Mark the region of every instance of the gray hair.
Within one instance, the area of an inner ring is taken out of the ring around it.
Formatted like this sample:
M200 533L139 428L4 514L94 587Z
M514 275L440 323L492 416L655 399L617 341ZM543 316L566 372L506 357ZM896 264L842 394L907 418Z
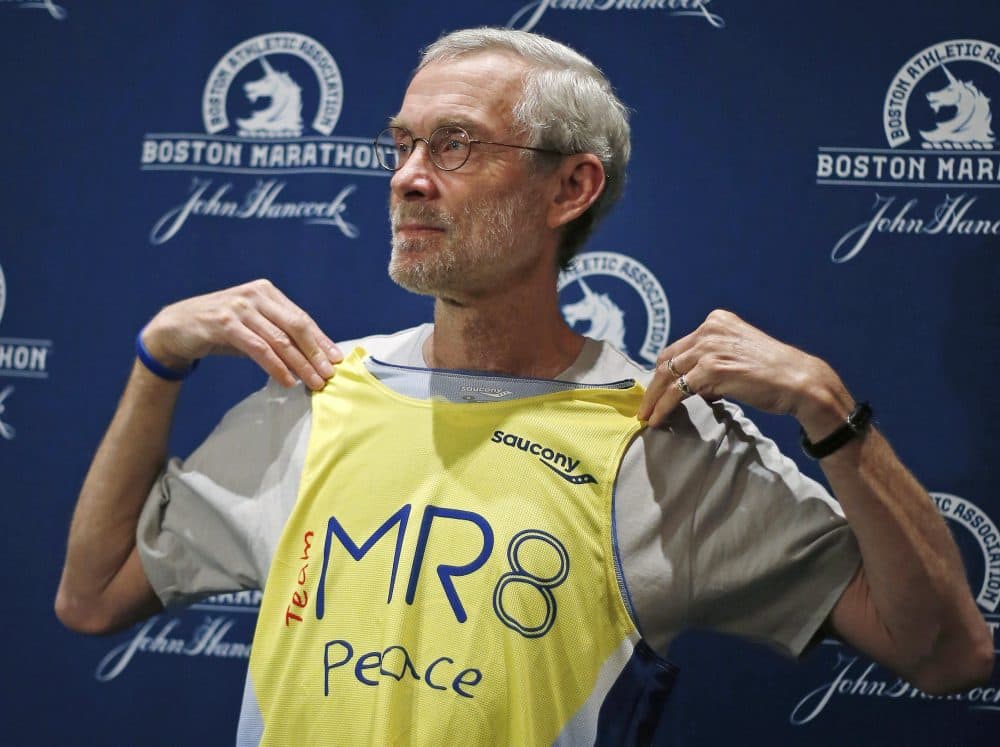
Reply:
M587 211L566 226L558 253L559 266L565 268L596 226L620 197L624 186L626 167L630 153L630 132L627 107L618 99L604 74L589 60L565 45L538 34L513 29L484 27L451 32L424 49L417 71L430 64L483 52L507 50L528 62L528 70L524 76L522 96L513 109L514 126L528 134L528 145L568 153L594 153L603 164L606 180L604 191ZM545 162L545 155L532 153L537 165Z

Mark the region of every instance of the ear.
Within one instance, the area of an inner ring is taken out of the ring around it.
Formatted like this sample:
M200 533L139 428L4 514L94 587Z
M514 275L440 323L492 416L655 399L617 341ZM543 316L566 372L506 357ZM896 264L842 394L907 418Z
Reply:
M589 153L582 153L566 157L561 165L551 176L554 182L552 197L549 202L547 218L548 228L558 228L569 223L584 213L597 199L604 190L605 176L603 165L596 155Z

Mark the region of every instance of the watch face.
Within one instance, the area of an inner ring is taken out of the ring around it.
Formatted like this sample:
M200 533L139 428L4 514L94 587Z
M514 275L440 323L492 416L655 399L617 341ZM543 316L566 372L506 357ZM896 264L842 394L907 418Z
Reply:
M848 415L847 424L852 430L857 431L865 426L868 422L872 413L870 406L867 402L862 402L857 404L856 408Z

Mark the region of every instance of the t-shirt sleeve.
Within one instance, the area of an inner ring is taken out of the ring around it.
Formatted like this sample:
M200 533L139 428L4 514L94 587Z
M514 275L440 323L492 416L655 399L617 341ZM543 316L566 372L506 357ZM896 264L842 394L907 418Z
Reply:
M310 425L310 397L302 385L287 390L273 381L234 407L187 460L172 459L154 485L141 514L137 529L137 545L144 570L157 596L167 606L186 604L215 593L263 587L277 540L296 499Z
M286 389L271 379L266 386L232 408L209 436L187 460L172 459L154 485L141 513L137 529L137 547L144 570L157 596L166 606L179 606L216 593L263 588L280 535L296 501L310 434L312 397L302 384ZM345 356L359 345L381 359L407 365L422 365L422 344L431 331L431 325L422 325L398 332L338 342Z
M700 431L713 432L714 458L709 461L700 498L694 507L690 531L690 625L730 633L772 644L793 657L801 654L815 636L859 566L860 558L857 544L840 507L822 485L801 473L793 461L782 454L734 405L720 402L702 409Z

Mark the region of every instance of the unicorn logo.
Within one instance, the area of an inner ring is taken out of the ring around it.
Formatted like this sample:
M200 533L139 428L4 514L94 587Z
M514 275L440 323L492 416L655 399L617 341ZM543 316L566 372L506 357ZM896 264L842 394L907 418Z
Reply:
M577 280L584 293L583 298L578 302L562 306L562 311L568 324L572 326L581 321L588 321L590 326L583 334L594 339L605 341L627 354L625 339L625 314L607 295L594 293L580 276Z
M259 137L276 138L299 137L303 130L301 114L302 107L301 90L288 73L277 71L271 66L265 56L259 58L264 71L264 77L248 82L244 87L244 92L251 103L255 103L262 98L270 99L270 103L266 108L254 111L251 117L237 120L240 137Z
M11 441L15 435L15 429L10 425L0 420L0 437ZM14 386L8 386L1 391L0 392L0 416L4 413L6 408L3 401L14 391Z
M948 79L948 85L944 88L927 94L928 103L935 113L945 107L955 107L956 115L950 119L937 123L934 130L920 132L924 139L923 149L973 149L980 150L993 148L994 134L991 129L991 121L990 100L969 81L958 81L942 63L941 67Z

